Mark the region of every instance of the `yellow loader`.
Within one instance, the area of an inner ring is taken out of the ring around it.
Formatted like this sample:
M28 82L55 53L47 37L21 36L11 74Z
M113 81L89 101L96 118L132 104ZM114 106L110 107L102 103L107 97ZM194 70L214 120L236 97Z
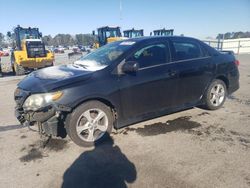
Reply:
M45 49L45 45L42 40L42 34L40 33L38 28L23 28L18 25L14 30L14 40L15 46L13 51L11 54L11 62L12 68L16 75L23 75L27 72L38 69L46 67L53 66L54 62L54 54L50 51ZM8 36L12 36L10 32L8 32Z
M97 34L98 40L98 42L94 43L94 48L98 48L108 43L120 40L125 39L121 34L120 27L104 26L105 27L101 27L97 29L98 35ZM95 35L95 31L93 31L93 35Z

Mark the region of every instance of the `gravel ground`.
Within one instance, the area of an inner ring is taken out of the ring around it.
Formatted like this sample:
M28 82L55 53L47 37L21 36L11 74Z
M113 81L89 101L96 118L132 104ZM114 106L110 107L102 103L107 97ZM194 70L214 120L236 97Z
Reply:
M34 187L38 188L55 187L147 187L151 188L170 187L233 187L250 187L250 69L250 54L237 56L240 61L240 76L241 89L228 98L223 108L214 112L196 108L147 121L113 132L109 140L101 146L90 148L81 148L76 145L68 138L64 139L52 139L47 144L40 142L40 138L37 133L19 125L14 116L14 106L13 93L16 85L23 77L12 76L11 73L5 73L3 78L0 78L0 157L0 187ZM56 64L65 64L69 62L66 55L56 55ZM8 58L4 57L3 62L3 69L8 72Z

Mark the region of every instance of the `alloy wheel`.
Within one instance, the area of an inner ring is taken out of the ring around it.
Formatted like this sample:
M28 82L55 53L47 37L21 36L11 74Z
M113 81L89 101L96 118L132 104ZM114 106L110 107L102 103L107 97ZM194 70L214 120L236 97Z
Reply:
M213 106L218 106L224 101L225 95L225 89L223 85L221 84L217 84L213 86L210 93L210 101Z
M76 128L77 135L78 135L81 140L88 142L92 142L96 141L102 137L104 135L108 128L108 118L104 111L103 111L100 109L94 108L96 109L90 109L82 113L82 115L78 118Z

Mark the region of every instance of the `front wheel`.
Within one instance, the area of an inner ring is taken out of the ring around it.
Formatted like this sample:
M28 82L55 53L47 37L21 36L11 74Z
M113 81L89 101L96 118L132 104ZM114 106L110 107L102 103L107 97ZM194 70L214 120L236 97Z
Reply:
M209 86L205 96L205 108L209 109L210 110L215 110L221 108L225 101L227 94L227 89L225 84L222 80L216 79L215 79Z
M15 59L13 53L11 56L11 63L12 69L16 76L17 74L17 76L24 75L25 74L25 70L24 67L23 67L15 62Z
M110 108L104 104L98 101L90 101L85 103L84 103L78 107L69 115L68 116L66 120L66 129L67 133L74 143L75 142L77 145L85 147L93 146L98 143L103 141L107 135L107 134L111 133L112 127L114 122L112 112Z

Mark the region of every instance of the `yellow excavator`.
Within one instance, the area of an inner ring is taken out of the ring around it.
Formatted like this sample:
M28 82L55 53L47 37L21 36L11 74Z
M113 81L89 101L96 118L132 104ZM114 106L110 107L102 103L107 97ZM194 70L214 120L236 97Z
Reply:
M120 27L105 26L97 29L97 34L98 42L95 42L94 44L94 48L98 48L108 43L124 39L121 34ZM95 35L95 31L93 31L93 35Z
M27 72L38 69L46 67L53 66L54 60L54 55L52 52L45 49L45 45L42 40L42 34L40 33L38 28L23 28L18 25L14 30L14 35L9 32L8 33L9 37L13 36L14 42L14 49L12 53L11 54L11 62L12 68L16 75L23 75Z

